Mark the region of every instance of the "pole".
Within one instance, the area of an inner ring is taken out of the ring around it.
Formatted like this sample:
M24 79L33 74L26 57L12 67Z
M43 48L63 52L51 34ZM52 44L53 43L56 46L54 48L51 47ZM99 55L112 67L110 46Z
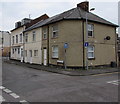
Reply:
M66 48L65 50L65 64L64 62L65 66L65 70L67 68L66 65Z
M86 13L86 42L88 42L88 24L87 15L87 11ZM86 47L86 68L88 71L88 47Z

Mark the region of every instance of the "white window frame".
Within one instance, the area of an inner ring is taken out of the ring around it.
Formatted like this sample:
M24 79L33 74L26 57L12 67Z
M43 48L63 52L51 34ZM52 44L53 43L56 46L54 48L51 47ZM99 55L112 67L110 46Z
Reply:
M27 50L23 51L25 52L25 57L27 57Z
M38 50L34 50L34 57L38 57Z
M18 50L18 54L20 54L20 48L16 49Z
M29 42L28 41L28 33L26 33L25 36L25 43Z
M53 47L52 45L52 58L59 58L59 50L58 45L54 45ZM56 46L58 49L56 52L54 49ZM54 55L54 53L57 53L57 56Z
M18 35L16 35L16 43L18 43Z
M92 24L88 24L88 37L93 37L94 35L94 25ZM89 35L89 32L92 32L92 36ZM89 28L90 27L92 28Z
M47 39L47 28L44 28L43 31L43 39ZM46 37L45 38L45 36L46 36Z
M58 37L58 25L53 25L52 28L52 38L54 38ZM57 27L56 31L55 29L54 31L54 27ZM57 33L57 35L54 35L54 33Z
M88 46L87 52L88 51L87 53L88 55L87 54L88 59L92 59L95 58L95 47L93 46ZM90 53L94 54L93 55L93 57L89 57L89 54ZM92 47L93 49L94 50L89 50L89 47Z
M14 54L14 47L12 50L12 54Z
M20 42L22 42L22 34L23 33L19 34L20 38Z
M36 32L34 31L33 30L32 37L33 42L37 41L36 40Z
M16 43L15 42L15 38L16 37L12 36L12 44Z

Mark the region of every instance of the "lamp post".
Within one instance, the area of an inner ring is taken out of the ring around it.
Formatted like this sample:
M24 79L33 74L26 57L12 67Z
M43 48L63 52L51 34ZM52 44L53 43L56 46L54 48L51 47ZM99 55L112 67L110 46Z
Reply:
M88 12L86 12L86 43L88 43ZM88 71L88 47L89 43L86 47L86 68ZM91 8L90 11L96 10L95 9L95 8Z

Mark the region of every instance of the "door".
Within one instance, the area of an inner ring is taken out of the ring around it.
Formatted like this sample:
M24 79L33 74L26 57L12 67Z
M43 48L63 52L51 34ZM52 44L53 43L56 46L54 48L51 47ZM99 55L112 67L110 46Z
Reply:
M47 65L47 49L44 49L44 54L43 52L44 56L44 59L43 62L44 60L43 64L46 65Z
M32 63L32 50L29 50L29 62Z

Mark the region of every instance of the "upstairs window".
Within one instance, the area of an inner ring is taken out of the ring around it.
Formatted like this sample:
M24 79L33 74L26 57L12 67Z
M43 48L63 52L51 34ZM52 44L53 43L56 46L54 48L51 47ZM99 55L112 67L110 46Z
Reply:
M20 34L20 42L22 42L22 34Z
M88 46L88 59L90 59L94 58L94 46Z
M16 43L18 43L18 35L16 35Z
M36 34L34 30L33 33L33 41L36 41Z
M47 39L47 28L44 28L43 31L43 39Z
M14 35L12 38L12 42L14 45Z
M90 24L88 24L88 37L93 37L94 27L94 25Z
M58 58L58 46L56 45L54 46L52 46L52 58Z
M58 37L58 25L54 25L53 27L52 25L52 38L54 38Z
M28 33L26 33L25 36L25 41L27 44L28 40Z

